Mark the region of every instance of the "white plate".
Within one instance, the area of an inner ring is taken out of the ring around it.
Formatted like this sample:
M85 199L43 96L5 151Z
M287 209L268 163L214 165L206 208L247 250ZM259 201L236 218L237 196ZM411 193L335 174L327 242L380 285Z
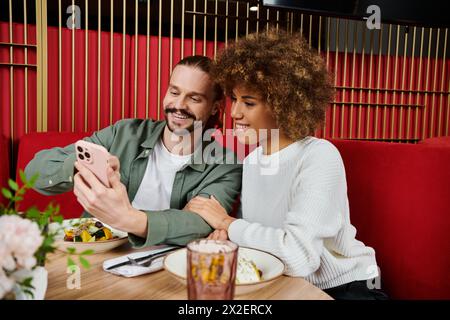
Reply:
M66 252L68 248L75 248L76 253L80 253L86 250L92 250L97 253L108 251L121 245L128 241L128 237L127 233L113 228L106 224L102 222L104 226L109 228L112 232L113 236L117 236L118 238L108 240L92 242L76 242L64 241L64 228L70 228L76 223L81 222L88 219L92 219L98 222L98 219L92 218L80 218L76 219L68 219L63 221L62 226L56 223L52 223L49 227L51 231L58 230L58 234L56 238L55 244L58 250Z
M236 284L235 291L235 295L243 295L260 289L271 283L283 274L285 266L281 260L274 256L268 253L254 249L241 247L239 249L239 254L243 254L248 259L252 260L255 264L262 272L262 280L256 282ZM167 255L164 260L164 268L173 276L185 285L186 285L187 256L187 252L186 248L183 248Z

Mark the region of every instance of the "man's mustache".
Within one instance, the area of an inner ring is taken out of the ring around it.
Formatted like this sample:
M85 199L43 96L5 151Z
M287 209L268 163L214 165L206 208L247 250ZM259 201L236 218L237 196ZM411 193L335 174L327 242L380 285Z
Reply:
M196 120L196 116L192 113L186 110L182 109L170 108L166 108L164 111L166 115L170 113L180 113L185 116L189 117L195 120Z

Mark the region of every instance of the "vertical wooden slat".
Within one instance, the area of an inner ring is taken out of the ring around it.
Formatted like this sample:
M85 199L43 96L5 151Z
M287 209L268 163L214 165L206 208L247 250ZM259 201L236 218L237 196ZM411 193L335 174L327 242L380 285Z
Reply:
M334 71L336 75L335 78L335 86L337 86L337 79L338 79L337 75L337 71L339 55L339 18L336 18L336 25L335 52L335 56ZM336 105L333 101L332 119L331 128L331 138L335 138L336 115Z
M75 130L75 25L73 20L70 22L72 23L71 38L71 131L74 132ZM72 19L75 19L75 5L74 0L72 0Z
M123 119L125 116L125 83L126 75L125 70L126 50L126 0L123 0L123 19L122 23L123 27L122 34L122 103L121 118Z
M158 60L157 81L157 120L160 120L160 116L161 102L160 103L161 95L161 55L162 33L162 0L159 0L159 4L158 23Z
M294 17L294 12L290 12L290 17L291 17L289 21L290 25L290 31L291 35L293 33Z
M101 129L100 128L100 124L101 110L100 106L101 102L101 4L102 0L98 0L98 39L97 48L98 46L97 54L98 52L97 61L97 130Z
M387 59L387 61L386 76L384 84L384 88L386 88L389 86L390 72L390 60L391 62L390 55L391 48L392 34L392 26L393 25L389 24L388 37ZM388 91L385 91L384 94L383 118L382 133L382 139L386 139L386 131L387 105L386 107Z
M270 31L269 30L270 25L269 21L270 17L270 11L267 7L266 12L266 32Z
M248 36L249 32L249 2L247 2L246 7L246 37Z
M25 116L25 133L29 133L28 116L28 67L25 67L25 77L24 90ZM24 12L24 42L27 46L28 42L28 38L27 34L28 34L27 12L27 0L23 0ZM29 64L28 63L28 50L26 46L24 50L25 58L25 65Z
M381 94L380 90L379 92L382 73L381 75L382 55L382 44L383 26L382 28L378 30L378 60L377 79L377 83L376 88L378 89L376 92L375 118L374 123L374 138L377 139L379 138L378 134L379 118L379 106Z
M215 8L214 13L215 11L214 22L214 58L215 60L217 53L217 37L218 31L217 33L218 27L218 22L217 18L218 12L218 2L219 1L215 0Z
M149 116L149 72L150 66L149 61L149 55L150 33L150 1L147 1L147 20L146 41L146 112L145 114L147 119ZM182 27L182 38L181 43L182 41L181 52L181 56L183 59L184 48L183 44L184 40L184 10L185 0L183 0Z
M193 21L192 22L192 55L195 55L196 53L196 14L194 13L192 16ZM197 12L196 11L196 0L193 0L193 12Z
M427 63L426 70L425 87L424 102L425 104L423 109L422 126L422 139L425 139L426 135L426 125L427 115L429 107L427 104L428 102L428 95L427 91L429 91L429 74L430 70L431 54L431 48L432 36L433 28L430 28L429 31L428 48Z
M44 132L48 130L48 48L47 29L48 31L47 24L47 0L43 0L42 3L42 23L41 21L42 29L42 79L41 77L42 83L42 128Z
M371 88L373 88L373 53L374 39L374 35L375 31L371 29L370 34L370 49L369 70L369 89L367 94L368 98L368 103L371 104L372 102L372 92ZM370 132L371 114L371 107L367 107L366 128L366 133L365 138L369 140ZM363 44L364 46L364 42L363 40Z
M48 80L47 61L47 0L36 0L36 25L37 47L37 77L36 75L37 83L37 114L36 123L38 132L43 132L47 131L47 113L48 109L47 102L47 78Z
M37 132L42 132L42 79L41 81L42 75L42 62L41 64L42 58L42 24L41 26L42 18L42 0L36 0L36 27L37 49L37 66L36 70L37 75L36 80L37 78L37 101L36 120L36 124Z
M361 88L363 87L365 71L365 49L366 33L366 29L363 25L362 30L362 51L361 56L360 77L360 83L359 87ZM362 136L361 132L362 124L362 112L363 106L360 104L358 107L358 112L357 133L357 138L361 138ZM360 88L359 93L359 100L362 101L362 94L363 92Z
M171 0L170 5L170 24L169 43L169 74L173 73L172 72L173 66L173 17L174 5L173 0Z
M322 16L319 16L318 19L318 50L318 54L321 55L321 41L322 23ZM325 133L324 129L320 134L320 137L324 138ZM328 66L327 64L327 68L328 70ZM324 123L322 124L325 124L325 120Z
M235 29L235 40L237 43L239 36L239 1L237 1L236 4L236 12Z
M204 0L204 12L203 25L204 29L203 36L203 55L206 56L207 50L206 52L207 34L207 6L208 0Z
M185 0L182 0L182 4L181 25L181 49L180 55L182 60L184 57L184 34L185 16ZM148 2L149 4L149 1Z
M326 53L326 67L329 72L330 70L330 37L331 19L330 17L326 17L327 23L327 31L325 47ZM323 125L323 136L328 138L326 129L327 131L328 112L326 112L325 115L325 119ZM331 106L333 101L335 100L335 94L334 93L333 100L332 102L331 100L329 106Z
M347 86L346 80L347 76L347 64L348 44L348 33L349 21L350 20L346 19L345 30L344 51L344 57L343 86ZM345 105L341 105L341 119L340 134L340 138L344 138L344 129L345 109ZM342 93L343 98L345 98L345 96L346 90L344 89L343 88Z
M442 118L443 100L443 96L446 66L446 58L447 44L448 28L445 28L444 41L443 53L442 64L441 80L440 81L441 84L440 89L440 100L439 104L438 123L438 136L442 135L441 134L442 126Z
M351 65L352 72L351 81L350 100L350 104L349 121L348 126L349 128L348 133L348 137L352 139L353 133L352 135L353 129L353 116L354 106L353 106L355 90L354 91L355 81L355 72L356 66L355 68L356 57L357 35L358 25L359 25L356 21L352 24L354 25L353 40L352 61L352 67ZM360 95L361 97L361 90L360 91L359 97ZM364 68L361 68L361 73L363 69ZM363 41L363 47L364 45L364 39ZM361 83L360 86L361 88Z
M433 86L432 84L433 92L431 98L431 111L429 132L429 136L432 137L434 136L435 120L435 91L437 90L436 86L437 78L438 71L437 70L439 56L440 38L440 28L438 28L437 31L437 37L436 42L435 53L433 79ZM443 73L443 69L441 72Z
M226 4L225 23L225 37L224 42L225 40L225 49L228 45L228 27L229 20L228 22L229 10L229 2L230 1L226 0ZM225 123L224 121L223 123Z
M404 91L406 86L405 81L406 83L406 67L408 43L409 32L405 32L404 43L404 52L403 56L402 75L402 79L400 99L400 104L401 104L399 112L398 121L397 138L402 139L404 138L402 131L403 129L403 106L405 105L404 100Z
M13 65L14 61L13 51L13 47L12 45L9 46L9 50L10 72L10 133L11 139L14 143L15 134L14 133L15 126L14 125L14 69ZM11 44L14 43L13 36L13 25L12 6L12 2L13 1L9 0L9 41Z
M226 1L225 7L226 5L225 12L225 48L229 47L228 46L228 25L229 5L229 1L227 0ZM225 133L226 127L226 118L227 116L225 103L223 107L222 118L222 132ZM217 0L216 3L216 12L215 10L216 16L216 20L217 18ZM216 52L215 54L215 59L216 57Z
M138 77L137 76L138 54L138 44L139 40L138 27L138 0L135 0L135 37L134 44L135 42L134 51L134 63L135 61L134 68L134 85L133 112L134 118L138 117L137 116L137 85L138 87L137 81Z
M113 97L114 99L113 90L113 80L114 76L113 71L114 71L113 67L113 63L114 55L113 57L114 41L114 30L113 26L114 22L114 1L111 1L110 4L111 8L110 9L110 58L110 97L109 124L112 125L113 119Z
M415 83L417 83L416 90L418 91L422 89L422 61L423 61L422 57L423 51L424 36L425 30L422 26L421 31L420 50L419 57L418 78L417 76L418 82ZM414 137L417 140L419 136L418 133L419 113L416 109L415 116ZM415 100L416 106L419 102L419 94L416 94L416 102ZM423 108L422 113L426 112Z
M395 61L394 66L394 77L392 87L394 89L398 89L398 83L397 79L398 71L399 51L400 29L400 25L397 25L396 42L394 61ZM393 139L397 137L394 134L394 124L396 111L395 106L391 108L390 118L391 122L390 131L390 138ZM394 98L394 103L398 100L396 94L394 94L395 100Z
M88 52L88 32L89 34L88 25L88 0L85 0L85 53L85 82L84 109L84 131L88 131L88 72L89 68L88 67L89 63Z
M257 12L256 27L256 32L258 35L259 31L259 26L260 10L260 5L258 1L257 8Z
M413 79L417 80L417 77L415 75L415 69L416 65L415 60L415 52L417 28L415 27L413 28L412 45L411 61L410 70L410 82L409 84L408 103L407 117L406 124L406 139L411 139L411 133L410 135L411 125L411 109L410 105L412 104Z
M277 9L276 14L276 30L278 34L279 28L279 17L280 13Z
M300 34L304 35L303 34L303 30L304 20L304 15L302 12L300 15ZM291 32L292 34L292 29Z
M62 129L62 47L62 15L61 0L58 0L58 130L61 131Z
M312 44L312 21L313 23L312 15L309 15L309 33L308 40L309 48L311 48Z

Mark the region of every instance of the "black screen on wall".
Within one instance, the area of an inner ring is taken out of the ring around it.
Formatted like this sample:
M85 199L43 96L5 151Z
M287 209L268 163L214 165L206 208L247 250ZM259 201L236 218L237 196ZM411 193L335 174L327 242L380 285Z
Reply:
M368 6L373 5L380 6L381 22L390 23L407 24L425 26L438 26L436 27L450 26L450 1L444 0L348 0L263 0L263 5L268 6L295 9L311 13L317 13L325 15L361 19L370 15L367 11Z

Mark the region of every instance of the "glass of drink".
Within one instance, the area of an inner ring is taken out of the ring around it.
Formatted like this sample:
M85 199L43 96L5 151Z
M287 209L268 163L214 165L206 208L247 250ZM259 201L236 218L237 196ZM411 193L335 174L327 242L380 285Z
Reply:
M187 287L189 300L231 300L234 296L236 272L238 252L238 245L228 240L224 241L201 239L190 242L187 246Z

